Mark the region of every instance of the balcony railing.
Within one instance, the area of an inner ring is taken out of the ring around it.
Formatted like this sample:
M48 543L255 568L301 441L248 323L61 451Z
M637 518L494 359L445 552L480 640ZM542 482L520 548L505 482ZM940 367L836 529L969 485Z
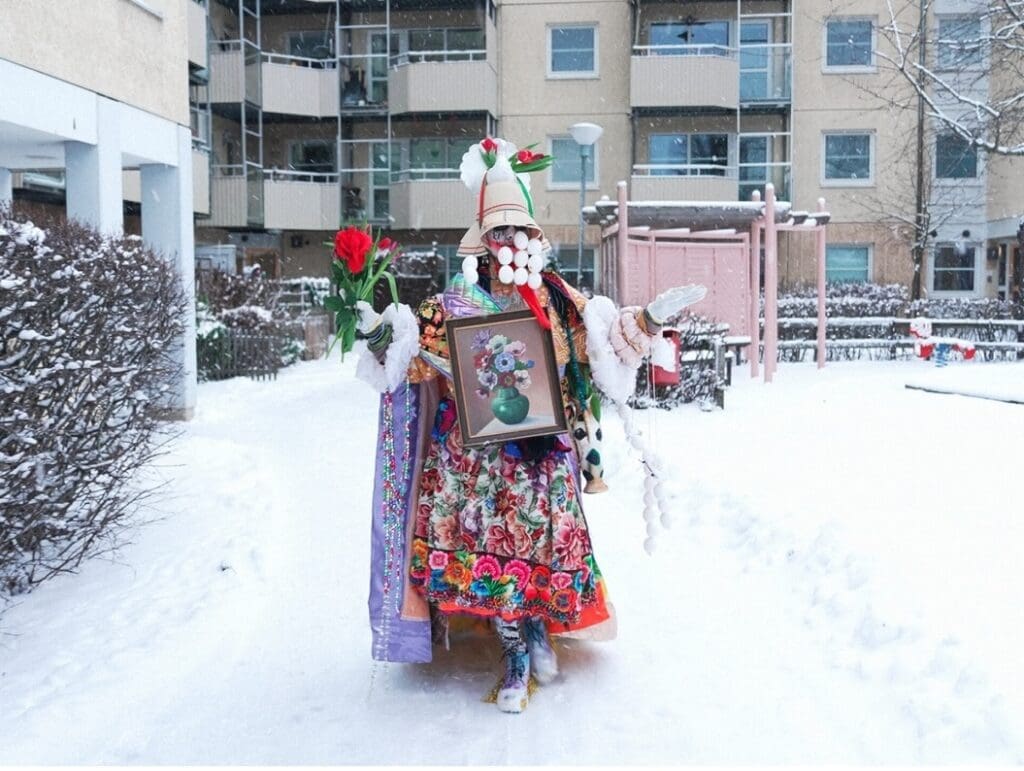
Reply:
M702 176L723 177L737 180L738 176L737 167L718 164L635 164L633 168L633 176Z
M666 45L659 45L633 46L633 56L710 56L724 58L735 59L737 55L737 50L731 47L714 44L670 44Z
M708 108L734 110L739 106L739 65L735 50L721 46L696 45L636 46L630 62L630 105L635 108Z
M459 179L461 173L459 169L437 168L431 168L422 167L418 168L409 168L393 171L390 177L392 183L422 180L440 180Z
M445 50L423 51L410 51L391 56L389 65L394 68L416 63L429 62L474 61L486 61L486 50L477 50Z
M264 51L261 55L264 62L313 69L327 69L332 70L337 68L337 62L335 58L324 59L298 56Z
M738 171L736 167L717 164L639 164L634 166L631 184L631 197L637 200L718 201L737 201L738 189Z

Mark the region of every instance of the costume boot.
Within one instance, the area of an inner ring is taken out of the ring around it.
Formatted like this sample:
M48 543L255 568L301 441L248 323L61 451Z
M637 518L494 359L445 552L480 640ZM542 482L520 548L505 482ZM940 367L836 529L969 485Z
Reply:
M495 624L503 650L505 667L505 674L501 682L496 701L498 708L503 712L518 713L525 709L528 701L528 685L530 670L528 647L520 632L521 623L517 621L510 622L497 618Z
M543 619L533 617L523 620L523 630L529 655L531 672L539 684L545 685L551 682L558 674L557 658L549 640L546 626Z

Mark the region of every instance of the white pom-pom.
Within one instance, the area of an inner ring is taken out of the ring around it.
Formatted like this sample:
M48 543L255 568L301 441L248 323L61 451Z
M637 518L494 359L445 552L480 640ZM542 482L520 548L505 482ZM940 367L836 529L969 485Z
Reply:
M505 284L509 284L513 283L514 277L514 271L511 265L502 265L499 270L498 276L500 281Z
M652 516L646 519L646 533L649 538L654 538L658 533L657 517L652 511Z
M528 280L528 273L526 268L520 267L515 269L514 274L514 284L521 286L526 284Z
M671 529L673 522L673 518L669 512L663 511L661 515L660 521L662 526L666 529Z
M513 251L507 246L503 246L498 250L497 257L500 265L507 265L512 263L513 259Z
M513 263L517 268L526 267L528 260L528 254L524 251L520 250L515 253Z
M629 438L630 443L632 447L638 450L642 450L645 444L644 440L642 436L638 434L635 434Z
M544 266L544 262L542 256L538 254L532 254L528 256L527 265L528 269L534 272L540 272Z
M648 537L644 542L644 550L648 555L653 556L656 549L655 542L654 538Z
M652 492L646 492L643 497L644 506L653 509L656 503L656 499Z
M537 239L530 239L527 244L526 251L531 255L540 255L542 252L542 246L541 242Z
M543 282L540 273L530 273L527 280L527 284L530 288L535 290L540 288Z
M517 250L525 250L528 245L529 238L526 232L519 230L514 234L513 243Z
M463 277L465 281L469 284L477 284L479 279L479 275L477 270L475 268L471 269L463 269Z
M478 264L476 256L466 256L462 262L462 271L464 275L468 273L475 272L478 270Z

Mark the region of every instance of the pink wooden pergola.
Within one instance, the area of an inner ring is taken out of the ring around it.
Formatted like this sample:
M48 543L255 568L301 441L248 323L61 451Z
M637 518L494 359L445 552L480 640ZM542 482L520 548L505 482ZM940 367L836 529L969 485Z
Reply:
M776 201L773 185L767 185L764 202L756 192L752 202L670 202L628 201L626 182L618 183L617 201L602 200L584 210L584 220L602 227L600 269L596 288L623 305L644 305L662 290L679 284L698 283L708 287L708 296L691 311L728 324L731 334L750 336L753 354L750 358L751 377L759 376L760 326L760 251L764 247L765 287L764 382L771 382L777 365L778 232L813 233L816 247L818 295L817 361L820 369L825 363L825 276L826 226L830 217L821 198L816 213L791 212L789 203Z

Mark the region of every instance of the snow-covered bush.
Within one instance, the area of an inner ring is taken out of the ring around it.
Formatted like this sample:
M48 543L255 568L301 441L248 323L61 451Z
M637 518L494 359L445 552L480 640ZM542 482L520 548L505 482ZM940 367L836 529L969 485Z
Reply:
M713 405L720 390L726 386L724 380L717 371L713 355L714 342L721 339L723 334L716 323L704 317L695 316L685 313L675 318L668 325L677 330L680 336L680 351L686 361L678 362L680 381L677 385L653 386L650 376L650 366L647 361L638 371L636 391L630 401L631 406L641 409L656 406L668 409L682 404L696 401L700 405ZM686 357L687 352L699 352L697 358Z
M836 282L826 285L826 313L828 317L894 317L909 318L924 316L935 319L1024 319L1024 304L985 298L929 298L911 301L908 288L900 284L881 285L877 284ZM817 286L806 285L778 294L778 317L783 318L813 318L817 316Z
M425 299L441 291L442 255L434 251L402 251L394 261L391 271L395 278L399 301L415 308ZM384 281L375 288L373 305L380 312L392 300L390 290Z
M833 283L826 286L826 314L829 320L827 334L828 340L849 340L850 344L829 346L827 352L829 360L870 358L889 359L913 355L911 349L902 344L908 333L906 322L898 324L892 321L923 316L938 320L962 319L966 321L1024 319L1024 304L986 298L940 298L911 301L907 287L898 284L884 285L865 283ZM815 286L805 286L780 294L778 301L779 341L813 342L816 335L817 291ZM943 325L940 334L976 342L1011 342L1024 341L1013 326L966 323L961 325ZM814 355L812 347L794 344L789 347L780 345L779 356L783 361L801 361ZM763 294L761 304L763 320Z
M84 558L115 547L132 511L150 493L139 483L135 473L156 455L174 425L162 422L169 385L181 374L173 353L180 344L186 303L172 265L144 248L138 237L106 238L76 222L52 222L41 228L22 217L0 209L0 324L3 330L3 348L0 352L0 597L24 591L57 574L74 570Z
M286 308L279 304L280 286L256 273L242 275L206 270L197 275L197 359L199 380L210 380L246 374L274 374L280 367L289 365L300 359L304 344L291 338L291 318Z

